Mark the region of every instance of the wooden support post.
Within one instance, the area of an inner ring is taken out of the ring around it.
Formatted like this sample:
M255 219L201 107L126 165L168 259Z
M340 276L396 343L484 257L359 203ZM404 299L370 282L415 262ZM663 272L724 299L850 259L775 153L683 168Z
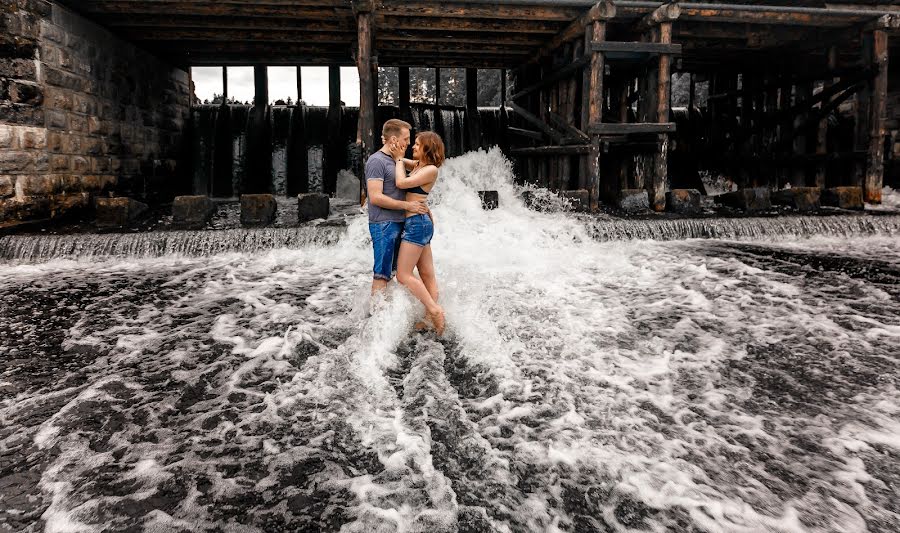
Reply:
M401 118L407 122L411 122L410 97L410 72L409 67L399 67L398 71L399 85L399 96L398 94Z
M260 107L265 107L268 103L268 90L267 67L258 65L254 67L254 82L255 88L254 105Z
M360 100L356 142L360 157L360 162L365 161L375 149L375 112L376 108L373 70L372 65L373 27L374 17L369 5L357 4L358 51L356 60L359 77ZM362 164L357 170L360 179L363 171Z
M438 108L441 104L441 100L442 96L441 91L441 68L434 68L435 76L435 102L436 112L440 111Z
M467 150L475 150L479 149L481 145L480 118L478 110L478 97L477 68L466 68L466 120L468 139Z
M507 83L507 70L502 68L500 72L501 78L501 86L500 93L501 103L499 121L499 125L500 135L499 142L501 150L505 151L509 151L509 144L507 135L508 117L506 107Z
M807 117L807 113L798 113L794 119L793 127L795 132L793 143L793 152L795 156L795 163L793 166L792 186L806 186L806 162L804 156L807 155L808 140L804 127ZM797 102L808 101L813 95L813 88L811 82L801 82L796 86Z
M342 116L343 110L340 97L341 85L340 67L335 65L329 65L328 69L329 79L329 103L326 120L327 124L327 139L340 139ZM338 147L338 143L328 142L325 149L325 161L323 171L323 189L326 194L334 192L336 188L337 171L342 167L343 148Z
M222 104L224 105L228 103L228 85L227 66L223 66L222 69L223 93L223 99Z
M296 73L297 93L296 104L299 105L302 100L302 68L299 64L296 67Z
M827 115L819 121L817 133L816 154L821 157L827 153L827 144L828 124ZM821 188L825 188L826 184L826 174L827 166L823 160L817 167L815 179L815 186ZM827 69L832 72L837 66L837 46L831 45L828 50L827 55ZM835 83L834 78L825 80L822 91L826 90ZM831 98L826 98L821 103L823 110L830 102Z
M863 185L864 198L865 202L880 204L883 184L885 122L888 80L888 33L882 29L877 29L871 32L871 64L876 70L876 75L872 83L869 110L869 124L865 179Z
M649 193L651 207L657 211L664 211L666 203L665 194L668 188L667 161L669 138L668 134L658 134L657 151L654 155L652 183ZM659 56L659 62L657 86L657 123L669 123L671 64L671 56L664 54ZM657 34L659 43L666 44L671 44L672 34L672 22L660 22Z
M605 57L602 52L592 52L590 70L586 74L588 81L586 85L587 117L587 127L582 126L582 131L588 131L592 125L599 125L602 121L602 117L604 98L604 89ZM587 177L590 209L595 212L599 207L600 185L600 135L593 134L591 140L591 150L587 157ZM590 37L585 39L585 47L588 48L590 42L601 42L605 40L606 34L606 19L594 21L588 33Z

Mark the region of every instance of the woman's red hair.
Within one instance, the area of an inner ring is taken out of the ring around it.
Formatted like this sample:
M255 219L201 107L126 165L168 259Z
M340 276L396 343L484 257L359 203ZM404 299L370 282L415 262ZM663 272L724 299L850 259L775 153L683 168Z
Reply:
M418 133L415 138L420 142L421 152L421 157L419 161L419 165L426 165L430 164L440 168L445 159L445 149L444 144L440 136L434 132L430 131L424 131Z

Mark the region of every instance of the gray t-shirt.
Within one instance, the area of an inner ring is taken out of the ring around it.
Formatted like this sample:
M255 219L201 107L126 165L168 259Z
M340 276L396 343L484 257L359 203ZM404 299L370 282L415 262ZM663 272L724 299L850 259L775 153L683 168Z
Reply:
M395 162L392 157L379 150L369 157L366 163L365 172L367 182L371 180L378 180L383 181L383 193L392 199L405 200L405 191L397 188L395 178ZM405 218L405 212L401 210L391 210L382 208L371 203L371 199L368 199L369 222L383 222L388 221L403 222Z

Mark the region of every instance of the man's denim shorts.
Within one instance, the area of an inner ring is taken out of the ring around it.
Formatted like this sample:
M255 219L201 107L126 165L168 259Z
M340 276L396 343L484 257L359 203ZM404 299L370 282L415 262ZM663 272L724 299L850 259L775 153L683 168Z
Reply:
M402 234L402 240L421 247L427 246L431 241L434 231L433 223L430 217L425 214L417 214L406 218Z
M404 222L386 221L369 223L369 228L373 244L374 258L373 278L378 279L389 280L393 277L397 267L397 261L401 240L400 236L404 226Z

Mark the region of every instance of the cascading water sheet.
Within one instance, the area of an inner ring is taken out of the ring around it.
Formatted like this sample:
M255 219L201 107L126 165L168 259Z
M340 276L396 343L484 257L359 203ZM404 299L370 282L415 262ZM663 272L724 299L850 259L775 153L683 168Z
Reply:
M900 242L889 234L755 240L599 241L590 225L570 214L530 212L517 199L508 162L494 150L448 160L433 194L435 219L434 256L449 327L445 339L413 331L422 310L400 286L373 303L367 295L372 257L364 218L355 219L335 243L197 257L87 258L0 265L0 457L0 526L17 531L279 531L778 531L897 531L900 525L896 504L900 475ZM482 212L476 190L498 189L501 209Z

